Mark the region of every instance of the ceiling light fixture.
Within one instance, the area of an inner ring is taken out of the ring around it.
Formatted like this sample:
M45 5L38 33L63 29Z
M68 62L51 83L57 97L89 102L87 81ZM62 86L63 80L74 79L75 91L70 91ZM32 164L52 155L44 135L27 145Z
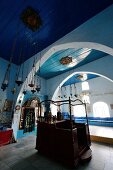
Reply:
M60 60L60 62L62 65L66 65L71 63L72 61L72 57L70 56L65 56L67 57L62 57Z
M42 26L42 21L40 17L38 12L31 7L28 7L22 12L21 17L21 18L24 24L33 31L35 31L40 28L41 24Z
M87 74L85 73L81 73L83 74L78 75L76 78L82 81L88 80L87 79Z

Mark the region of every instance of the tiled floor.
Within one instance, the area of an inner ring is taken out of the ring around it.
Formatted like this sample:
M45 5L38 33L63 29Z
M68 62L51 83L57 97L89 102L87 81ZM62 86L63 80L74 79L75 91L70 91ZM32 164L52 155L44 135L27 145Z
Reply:
M57 162L53 161L48 158L42 156L38 154L37 150L35 150L35 136L28 136L30 137L22 138L16 143L15 143L1 147L0 148L0 170L69 170L72 168L64 167L66 166L60 164ZM73 169L80 170L112 170L113 168L113 146L108 144L107 145L96 143L92 143L91 150L92 148L92 158L89 163L87 163L84 165L80 165Z

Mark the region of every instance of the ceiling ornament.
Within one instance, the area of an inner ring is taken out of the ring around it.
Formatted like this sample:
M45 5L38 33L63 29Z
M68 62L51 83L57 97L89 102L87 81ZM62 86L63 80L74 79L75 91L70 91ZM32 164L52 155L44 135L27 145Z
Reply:
M42 21L40 17L38 12L36 11L31 7L27 7L23 12L22 11L21 18L24 24L33 31L35 31L40 28L41 24L42 26Z
M60 62L62 65L66 65L71 63L72 61L72 57L68 56L64 57L63 56L60 60Z
M85 73L81 74L76 77L78 80L84 81L87 80L87 74Z

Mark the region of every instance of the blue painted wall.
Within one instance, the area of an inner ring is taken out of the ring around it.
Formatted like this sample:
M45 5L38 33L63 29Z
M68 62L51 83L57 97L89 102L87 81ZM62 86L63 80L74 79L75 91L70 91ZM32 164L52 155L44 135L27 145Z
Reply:
M1 88L1 85L3 81L6 71L8 63L7 61L1 58L0 59L0 107L1 113L4 105L4 103L6 99L9 100L15 100L16 96L16 93L14 96L11 92L11 91L14 87L15 83L15 77L16 71L14 70L17 70L17 66L13 64L11 66L10 75L9 84L6 90L4 92ZM2 115L3 113L4 117L9 118L11 118L11 114L13 113L10 112L3 112Z

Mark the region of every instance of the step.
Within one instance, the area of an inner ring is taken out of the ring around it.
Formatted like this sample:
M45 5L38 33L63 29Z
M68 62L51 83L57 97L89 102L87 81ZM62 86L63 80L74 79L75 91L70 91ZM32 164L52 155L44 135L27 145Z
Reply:
M89 149L83 153L80 157L80 161L82 162L86 162L90 160L92 157L92 151L93 150Z

